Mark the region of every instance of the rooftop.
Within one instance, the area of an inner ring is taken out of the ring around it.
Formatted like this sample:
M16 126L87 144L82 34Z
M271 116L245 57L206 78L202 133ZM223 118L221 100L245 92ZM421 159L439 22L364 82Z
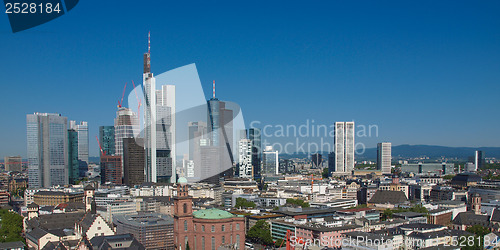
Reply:
M212 208L208 209L199 210L192 213L194 218L205 219L226 219L235 217L235 215L234 215L229 212L223 210Z

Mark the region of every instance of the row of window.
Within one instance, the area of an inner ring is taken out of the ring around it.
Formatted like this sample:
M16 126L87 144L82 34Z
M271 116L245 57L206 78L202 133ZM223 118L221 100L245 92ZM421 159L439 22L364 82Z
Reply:
M186 219L184 222L184 230L187 231L188 231L188 223ZM215 225L212 225L211 228L211 232L215 232ZM221 225L221 231L224 232L225 232L225 225ZM238 222L236 225L236 230L240 230L240 225ZM202 225L202 232L205 232L205 225ZM194 231L197 231L197 228L195 223L194 227ZM230 231L232 231L232 224L230 224Z
M212 250L216 250L216 242L215 237L212 236L211 239L211 248ZM201 244L202 250L205 250L205 238L206 237L202 236ZM238 248L240 240L240 236L238 233L236 236L236 247ZM188 241L188 236L185 236L184 243L185 249L187 249ZM197 243L196 236L194 236L194 248L197 249ZM223 237L222 235L221 241L221 245L222 245L226 244L224 235ZM232 244L232 235L230 243Z

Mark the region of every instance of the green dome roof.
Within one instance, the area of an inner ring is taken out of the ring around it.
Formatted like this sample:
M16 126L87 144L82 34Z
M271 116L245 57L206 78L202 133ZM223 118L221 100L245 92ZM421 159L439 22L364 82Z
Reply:
M186 178L185 177L181 177L178 179L178 183L181 184L186 184L188 182Z
M207 219L224 219L236 217L235 216L229 212L223 210L212 208L210 209L199 210L192 213L194 218Z

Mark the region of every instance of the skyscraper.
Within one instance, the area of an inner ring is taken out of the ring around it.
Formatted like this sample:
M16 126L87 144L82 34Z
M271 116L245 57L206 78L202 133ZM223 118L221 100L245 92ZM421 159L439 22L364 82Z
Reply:
M189 148L189 160L194 160L197 151L199 155L200 138L201 139L206 139L207 131L207 125L205 122L199 121L197 122L188 122L188 126Z
M335 122L335 134L334 138L335 158L335 172L338 173L351 174L354 168L354 157L355 143L354 145L355 133L354 122Z
M253 174L252 157L252 143L250 139L240 139L239 141L238 150L239 160L238 164L239 168L239 177L246 178L253 178Z
M70 121L70 129L77 131L78 135L78 156L80 177L84 177L84 173L88 170L89 156L89 142L88 127L88 123L84 121L83 121L78 124L74 121Z
M135 185L139 185L143 184L145 180L144 163L144 158L145 156L142 138L123 138L123 154L124 176L124 184L130 187L134 187Z
M272 146L266 146L265 150L263 151L262 158L262 175L276 175L278 174L279 162L279 158L278 151L274 151Z
M73 129L69 129L68 132L68 166L69 180L69 184L75 184L78 179L79 179L80 175L78 153L78 133L77 131Z
M323 163L322 156L322 155L318 153L314 154L312 154L311 157L312 164L312 168L321 168L322 166L322 161Z
M476 171L483 169L484 165L484 158L483 151L475 151L475 156L474 167Z
M115 149L114 153L119 156L123 156L123 138L134 138L134 135L137 135L139 130L139 121L137 116L130 108L120 107L116 113L116 117L114 121L114 127Z
M157 158L156 143L157 145L156 136L157 131L156 126L156 117L157 113L156 110L157 106L156 101L156 80L151 71L150 58L149 33L148 36L148 52L144 53L143 60L144 69L143 74L143 82L145 106L144 111L144 132L145 154L145 164L146 182L157 182L157 163L156 156Z
M328 162L329 176L333 175L331 174L335 172L336 172L335 165L335 152L330 152L328 155Z
M54 185L65 185L69 183L68 173L67 118L57 114L41 113L27 114L27 143L28 165L29 185L31 188L50 187Z
M115 127L113 126L100 126L99 129L99 139L102 149L106 155L114 155L115 153Z
M175 183L176 179L175 155L176 151L175 136L175 85L162 85L160 90L156 90L156 153L156 162L157 182L166 183Z
M105 155L101 155L100 159L101 181L102 184L108 183L119 184L117 185L122 184L122 167L121 156Z
M392 160L391 151L391 143L389 142L384 142L382 143L378 143L377 146L377 169L382 171L383 174L390 174L391 172L391 158Z
M262 154L261 143L261 133L260 129L256 128L250 128L248 131L248 138L251 140L252 144L252 164L254 172L254 177L260 177L261 169L261 159Z

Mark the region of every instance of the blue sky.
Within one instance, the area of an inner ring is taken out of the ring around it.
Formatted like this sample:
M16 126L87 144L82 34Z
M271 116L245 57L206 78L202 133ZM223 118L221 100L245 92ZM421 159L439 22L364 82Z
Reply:
M12 34L4 8L0 16L1 74L2 97L0 101L0 156L26 154L26 114L36 112L57 112L77 121L84 120L90 123L91 155L97 155L96 134L100 125L112 125L124 83L133 80L138 84L142 78L142 55L147 49L147 32L152 31L152 69L156 74L192 63L196 64L206 95L210 95L212 79L217 81L217 95L222 99L238 102L247 122L257 120L265 124L302 124L314 118L316 124L330 124L336 121L351 120L364 125L376 124L379 128L379 137L358 139L370 147L381 141L390 141L394 144L426 144L452 146L500 146L499 86L500 76L500 1L264 1L244 2L236 1L218 2L198 1L81 1L74 9L57 19L32 29Z

